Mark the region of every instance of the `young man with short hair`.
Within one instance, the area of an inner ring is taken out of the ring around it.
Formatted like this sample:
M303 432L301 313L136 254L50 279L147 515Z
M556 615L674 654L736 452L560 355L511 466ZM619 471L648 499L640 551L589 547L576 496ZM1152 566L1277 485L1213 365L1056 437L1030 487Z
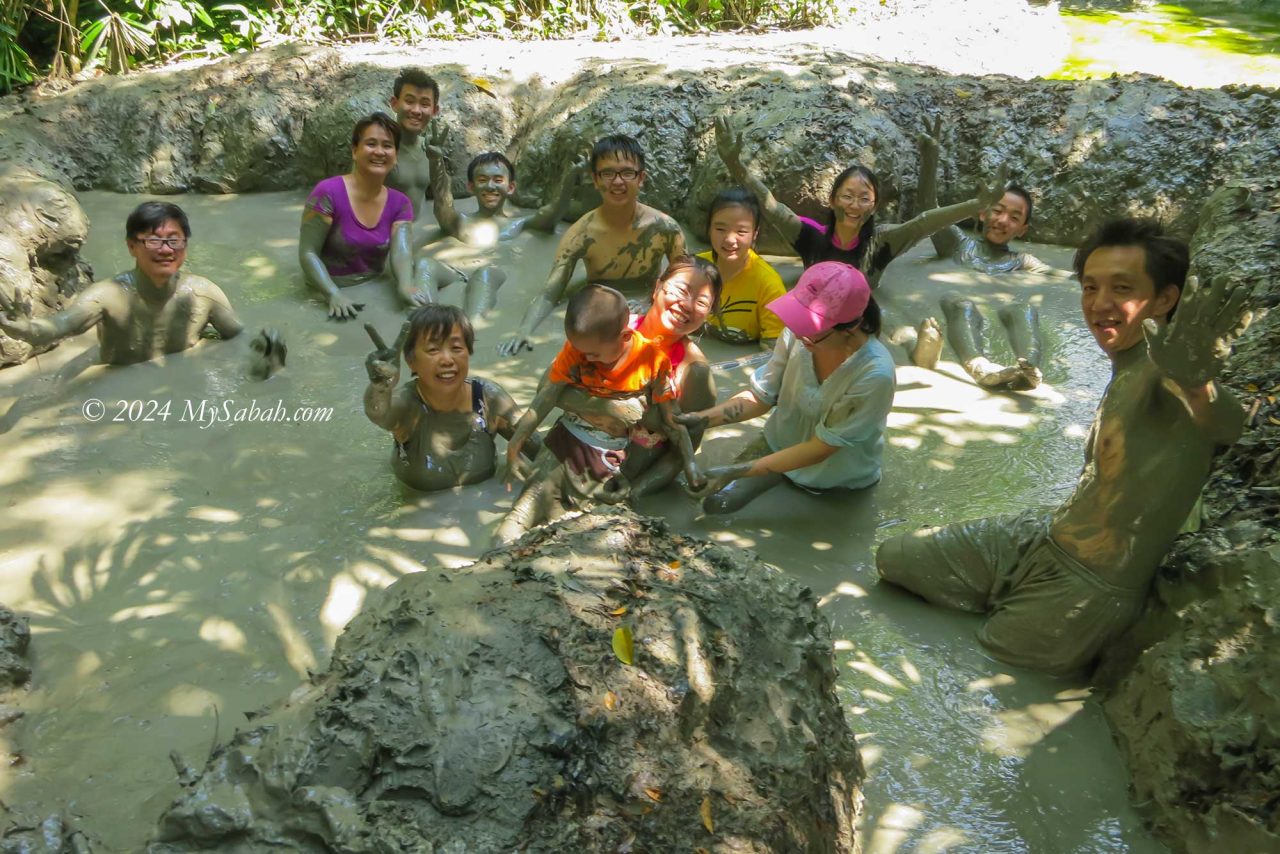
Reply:
M1114 370L1086 442L1085 464L1074 492L1056 511L1037 510L919 530L884 542L875 556L881 576L937 604L990 615L979 633L980 642L1002 661L1057 673L1071 673L1086 665L1139 615L1154 573L1191 512L1206 481L1215 451L1239 438L1244 420L1239 401L1215 381L1233 341L1247 323L1246 292L1219 281L1202 285L1187 276L1189 255L1186 243L1167 236L1155 222L1121 218L1103 225L1077 252L1074 265L1081 284L1083 319Z
M38 347L97 328L100 346L99 361L114 365L127 365L195 347L209 326L224 340L238 336L244 329L223 291L210 280L182 271L192 230L186 215L176 204L152 201L141 204L131 212L126 221L126 245L136 267L88 287L66 308L44 318L28 318L0 291L0 331ZM276 364L254 367L263 377L284 363L284 345L275 331L261 333L251 346L263 360L275 360Z
M671 216L637 201L646 178L644 154L637 140L626 135L611 135L597 141L590 155L590 169L602 203L575 222L561 238L547 285L525 313L518 332L499 347L500 355L513 356L526 349L532 350L531 335L567 293L574 269L581 260L589 281L649 294L664 262L685 253L685 239L679 224Z

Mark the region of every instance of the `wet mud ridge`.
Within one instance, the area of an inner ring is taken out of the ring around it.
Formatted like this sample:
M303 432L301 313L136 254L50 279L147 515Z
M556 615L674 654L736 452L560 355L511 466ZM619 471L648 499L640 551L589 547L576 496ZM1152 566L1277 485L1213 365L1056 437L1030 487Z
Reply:
M669 533L662 522L620 511L566 519L462 569L406 575L369 602L336 643L330 667L215 750L202 771L184 772L186 792L164 813L150 853L196 851L626 851L853 852L864 770L837 698L831 636L810 592L744 552Z

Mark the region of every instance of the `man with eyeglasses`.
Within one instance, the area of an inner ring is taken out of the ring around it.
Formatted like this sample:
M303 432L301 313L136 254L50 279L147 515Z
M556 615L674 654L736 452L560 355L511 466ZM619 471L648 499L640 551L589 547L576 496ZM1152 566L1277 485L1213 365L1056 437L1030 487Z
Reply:
M576 264L581 260L588 282L606 285L624 292L650 294L664 263L685 253L685 239L679 224L670 216L637 201L646 177L644 153L635 138L613 134L597 141L590 155L590 170L602 203L575 222L561 238L546 287L526 311L517 333L499 346L500 356L513 356L532 347L531 339L537 327L566 296Z
M126 244L135 261L135 268L91 285L66 308L45 318L24 318L12 301L0 291L0 331L39 348L98 327L101 363L127 365L192 348L210 325L222 340L238 336L244 329L223 291L214 282L181 271L191 231L188 219L182 209L172 203L144 202L126 220ZM284 363L284 346L275 332L264 332L251 344L258 356L278 364L253 368L256 374L265 375Z

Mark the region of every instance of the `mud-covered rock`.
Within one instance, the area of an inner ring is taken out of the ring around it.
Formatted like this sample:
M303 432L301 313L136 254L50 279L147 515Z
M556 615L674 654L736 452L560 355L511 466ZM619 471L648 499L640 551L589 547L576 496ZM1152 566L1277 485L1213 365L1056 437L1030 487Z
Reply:
M1108 652L1097 678L1111 689L1104 706L1131 768L1136 800L1145 805L1156 832L1176 851L1261 851L1280 847L1280 661L1280 405L1280 315L1274 309L1280 297L1273 271L1280 265L1280 196L1273 181L1244 181L1219 188L1205 205L1193 243L1193 268L1202 278L1227 277L1252 291L1253 324L1237 344L1224 376L1250 413L1245 435L1219 458L1205 494L1206 527L1180 539L1159 572L1143 619Z
M672 534L659 521L621 512L564 519L467 568L407 575L368 603L338 640L329 669L214 752L203 772L164 814L150 851L242 850L423 851L857 851L853 823L861 809L862 765L836 696L831 637L811 592L740 551Z
M94 850L102 850L91 837L75 827L73 822L61 814L53 814L38 820L27 820L20 815L20 811L9 807L6 811L5 827L0 833L0 854L92 854Z
M92 270L79 256L79 250L87 236L89 223L73 194L61 185L45 179L37 172L10 161L0 163L0 286L7 300L28 316L41 317L60 309L64 302L92 281ZM0 366L26 361L33 351L31 345L0 334Z
M8 690L26 683L31 675L30 666L25 657L30 640L29 619L0 604L0 691Z

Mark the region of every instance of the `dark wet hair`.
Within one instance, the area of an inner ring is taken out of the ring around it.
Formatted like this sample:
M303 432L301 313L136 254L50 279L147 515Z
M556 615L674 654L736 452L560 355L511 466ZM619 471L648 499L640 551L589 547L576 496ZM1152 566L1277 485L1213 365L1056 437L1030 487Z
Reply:
M357 121L353 128L351 139L351 145L354 149L359 143L365 131L373 125L378 125L387 131L392 138L394 145L398 150L401 139L401 130L396 120L385 112L377 111Z
M627 329L629 310L626 298L618 290L599 284L589 284L570 298L566 307L565 322L565 335L584 338L594 341L607 341L616 339Z
M413 352L419 339L424 337L428 340L445 340L455 325L460 328L468 353L474 353L474 329L469 319L462 309L455 306L432 303L416 308L409 316L410 329L403 346L403 353L407 362Z
M749 211L752 217L754 226L757 232L760 226L762 215L762 210L759 198L752 192L742 186L734 186L722 190L713 198L707 214L705 230L709 237L712 218L721 210L731 207L740 207ZM713 246L712 251L714 257L715 251Z
M1009 183L1005 189L1005 193L1012 193L1023 199L1026 207L1026 216L1023 225L1029 225L1031 221L1034 203L1030 192L1020 185L1013 183Z
M166 202L149 201L137 206L128 216L126 222L126 239L134 239L136 235L151 233L170 219L177 222L185 237L190 238L192 232L187 215L178 205Z
M438 106L440 97L438 82L421 68L413 67L406 67L400 71L393 84L393 95L398 99L405 85L410 85L420 89L429 89L433 94L433 100Z
M1144 250L1144 270L1151 279L1157 294L1170 284L1178 288L1180 298L1190 266L1189 248L1186 242L1166 234L1164 227L1156 219L1118 218L1106 222L1093 232L1079 248L1074 256L1073 267L1078 280L1082 280L1085 266L1090 255L1100 248L1137 246ZM1176 309L1176 303L1164 319L1171 319Z
M691 270L700 275L709 283L712 289L713 296L711 312L719 312L723 281L717 266L709 260L688 254L683 254L672 259L655 284L655 292L671 278L676 274L683 271Z
M482 153L474 157L467 167L467 179L469 183L473 181L475 170L482 166L493 164L502 164L507 171L509 180L514 182L516 175L515 167L507 157L499 152L491 151Z
M829 195L829 207L827 215L828 240L835 242L835 211L830 209L830 203L834 201L842 185L850 178L856 176L863 178L871 187L874 195L876 208L878 208L880 197L879 179L872 170L859 164L853 164L837 175ZM863 224L858 234L859 242L854 252L855 266L861 267L863 258L875 232L875 208L872 213Z
M837 324L832 328L843 331L860 330L874 337L878 337L881 333L882 323L882 312L875 298L871 296L861 317L845 323Z
M625 135L610 135L600 139L594 144L590 157L590 165L593 175L596 170L596 165L601 158L611 155L619 159L629 159L635 162L639 170L643 171L645 167L645 156L639 142L635 138Z

